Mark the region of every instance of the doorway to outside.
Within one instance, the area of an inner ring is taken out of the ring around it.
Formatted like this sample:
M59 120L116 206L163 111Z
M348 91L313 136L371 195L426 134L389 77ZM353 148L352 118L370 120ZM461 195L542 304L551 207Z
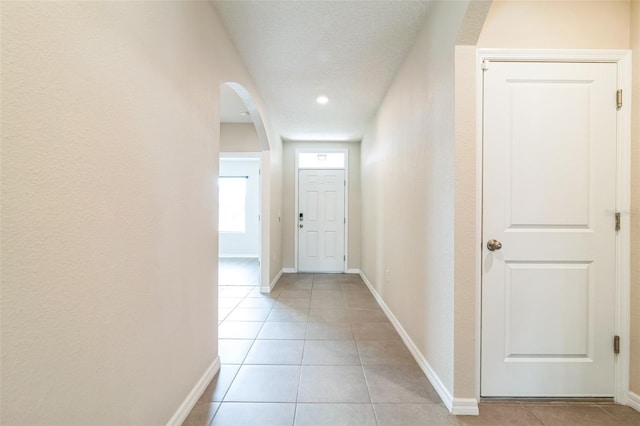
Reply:
M347 205L347 151L296 151L296 219L297 271L302 272L316 272L337 273L346 271L347 235L348 225L346 205Z

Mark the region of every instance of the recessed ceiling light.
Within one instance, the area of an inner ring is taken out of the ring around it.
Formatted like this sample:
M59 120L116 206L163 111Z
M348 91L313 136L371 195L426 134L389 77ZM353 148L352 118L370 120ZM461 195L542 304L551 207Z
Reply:
M245 110L246 111L242 111L241 110L240 115L244 117L249 116L249 112Z
M319 104L327 104L329 100L327 96L321 95L316 98L316 102Z

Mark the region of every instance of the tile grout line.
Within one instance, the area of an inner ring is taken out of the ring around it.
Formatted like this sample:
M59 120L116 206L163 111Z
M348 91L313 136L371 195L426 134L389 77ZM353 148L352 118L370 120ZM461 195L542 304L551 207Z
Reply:
M238 369L236 371L227 388L222 396L217 408L208 425L212 424L222 405L225 401L225 399L242 368L247 357L256 340L258 335L264 326L264 321L258 332L252 342L249 348L243 358ZM249 298L250 293L260 286L251 286L255 288L251 290L243 297L240 300L236 305L225 317L222 321L218 323L218 331L220 326L235 310L239 308L240 304L245 300ZM221 339L218 335L218 355L220 351L220 341ZM218 299L220 298L220 294L218 294ZM217 374L221 375L221 371ZM220 309L219 305L217 309ZM225 365L231 365L230 363ZM221 367L222 370L222 364Z
M369 397L369 402L374 415L374 420L377 426L379 424L377 411L375 409L374 404L372 400L370 386L369 381L365 372L359 345L355 337L355 332L354 334L352 330L354 341L360 362L360 365L363 376L367 390L367 393ZM353 323L350 320L350 326L352 327ZM344 291L343 294L344 297Z

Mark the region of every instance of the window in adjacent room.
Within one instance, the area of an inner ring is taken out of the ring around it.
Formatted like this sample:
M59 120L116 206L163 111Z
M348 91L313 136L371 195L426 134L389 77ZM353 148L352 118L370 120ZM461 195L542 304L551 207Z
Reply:
M242 176L238 177L220 176L219 183L219 228L220 232L246 233L246 190L247 176Z

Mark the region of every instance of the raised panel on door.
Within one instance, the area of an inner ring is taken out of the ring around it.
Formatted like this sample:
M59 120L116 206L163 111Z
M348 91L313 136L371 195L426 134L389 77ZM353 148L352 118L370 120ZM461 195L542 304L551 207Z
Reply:
M584 124L589 122L589 103L591 82L587 81L544 81L512 81L508 83L511 114L510 142L507 146L511 158L506 162L507 199L510 228L573 227L588 225L590 179L589 181L589 128ZM549 208L555 205L563 208Z
M507 264L507 274L505 278L505 360L517 362L527 359L546 358L568 358L590 360L593 340L593 325L590 321L594 314L592 303L592 282L589 278L590 272L588 263L523 263L513 262Z
M344 170L306 170L299 170L298 221L298 270L302 272L344 272L345 212L345 200Z
M483 245L481 395L487 396L543 397L612 396L614 391L614 357L611 344L614 332L615 260L615 235L614 226L616 151L616 113L615 100L617 68L615 64L491 62L484 74L483 169ZM491 251L486 246L489 239L501 241L502 249Z

